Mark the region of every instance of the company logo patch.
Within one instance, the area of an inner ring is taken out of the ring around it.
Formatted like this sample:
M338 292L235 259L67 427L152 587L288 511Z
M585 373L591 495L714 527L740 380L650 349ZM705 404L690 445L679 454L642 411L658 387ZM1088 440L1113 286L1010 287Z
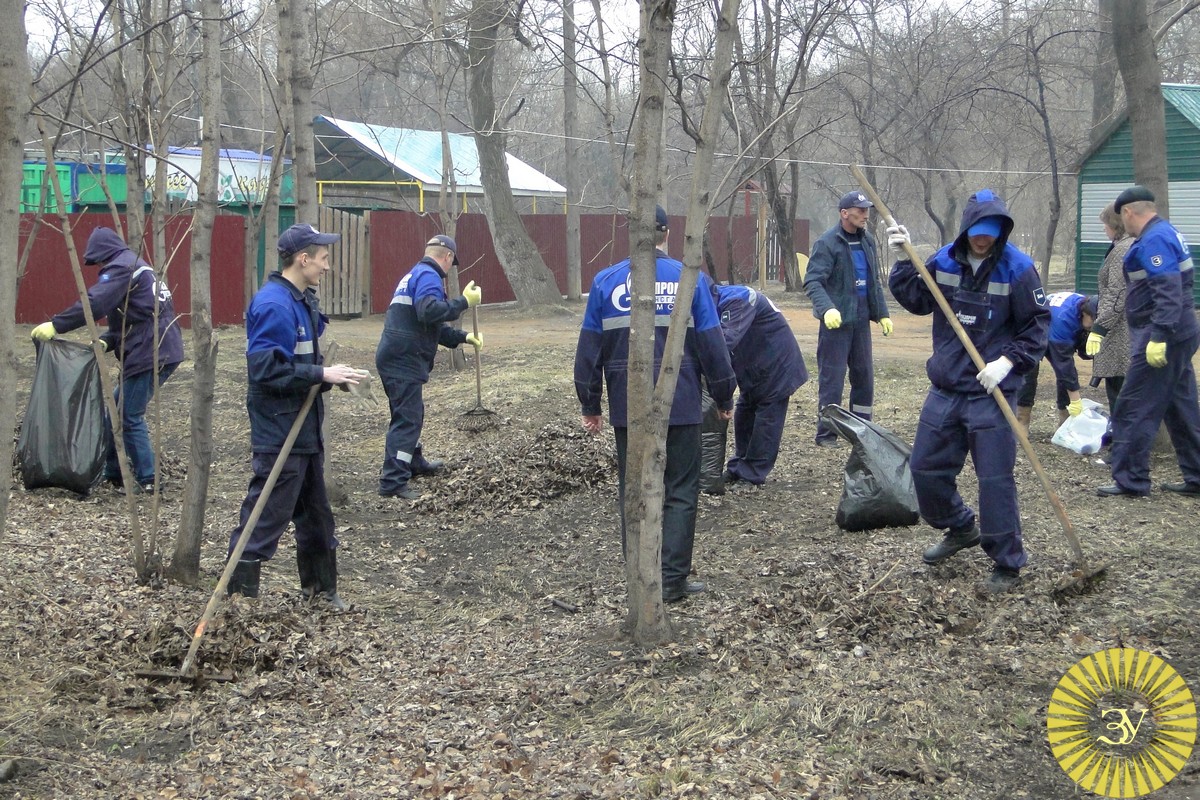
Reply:
M1159 656L1132 648L1111 649L1086 657L1073 666L1057 684L1047 710L1047 737L1054 757L1066 774L1081 788L1105 797L1122 798L1140 797L1158 789L1174 778L1186 765L1196 742L1197 716L1193 695L1175 669Z
M1033 297L1038 306L1046 306L1047 298L1043 288L1039 287L1034 292Z
M1152 265L1156 267L1162 266L1163 262L1162 256L1156 255L1152 256L1150 260Z

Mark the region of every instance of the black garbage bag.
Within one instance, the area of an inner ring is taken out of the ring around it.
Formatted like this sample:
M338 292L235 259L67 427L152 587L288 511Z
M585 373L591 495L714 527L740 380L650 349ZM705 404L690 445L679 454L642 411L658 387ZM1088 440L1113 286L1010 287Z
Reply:
M832 403L821 410L821 415L834 430L851 444L851 452L844 469L844 490L836 514L836 524L846 531L858 531L917 524L919 518L918 507L909 464L911 448L886 429L872 422L865 420Z
M91 348L82 344L54 339L38 343L36 368L28 406L18 441L18 450L22 480L26 489L58 487L86 495L100 478L105 462L104 412L99 367Z
M701 438L702 442L700 487L701 491L711 494L718 495L725 493L725 486L723 477L727 444L728 421L720 418L717 404L705 388L702 388L702 413Z

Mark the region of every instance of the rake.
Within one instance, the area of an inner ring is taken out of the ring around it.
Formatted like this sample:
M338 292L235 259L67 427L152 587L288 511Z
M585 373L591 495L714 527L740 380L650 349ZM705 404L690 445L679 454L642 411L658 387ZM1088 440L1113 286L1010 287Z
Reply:
M477 397L475 406L462 414L459 427L463 430L473 432L478 432L497 427L500 419L496 413L484 407L482 401L480 350L476 348L475 357L475 370ZM478 314L477 307L472 307L472 326L474 335L478 338L479 333Z

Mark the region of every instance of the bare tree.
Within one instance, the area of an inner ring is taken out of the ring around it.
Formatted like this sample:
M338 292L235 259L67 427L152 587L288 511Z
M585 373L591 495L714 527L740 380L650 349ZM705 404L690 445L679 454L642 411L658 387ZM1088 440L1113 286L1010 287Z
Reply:
M219 174L219 137L222 87L221 42L222 17L221 0L202 0L201 102L203 113L198 201L193 217L190 269L191 291L191 325L194 355L194 372L191 403L189 463L180 522L170 568L172 576L183 583L194 584L199 578L200 549L203 533L208 485L213 454L212 409L215 392L217 341L212 331L211 270L212 236L217 207L217 186Z
M578 153L580 135L578 101L578 66L576 58L576 32L574 2L563 2L563 118L566 196L566 276L567 280L566 295L568 300L577 301L581 299L580 213L581 193L579 188L583 178L580 172Z
M1132 130L1134 171L1135 179L1154 193L1160 213L1165 217L1169 216L1168 177L1166 154L1165 107L1161 89L1162 75L1149 25L1146 0L1115 0L1113 11L1113 29L1121 31L1121 35L1115 37L1115 52L1125 91Z
M13 198L19 197L23 178L23 133L30 111L30 76L24 15L24 3L20 0L3 0L0 4L0 14L9 21L0 27L0 131L4 132L0 145L0 197ZM0 464L12 464L13 437L8 434L15 428L17 372L15 321L20 216L17 202L6 202L0 209L0 431L5 432L0 438ZM0 480L0 530L6 522L12 482L12 470L6 467Z

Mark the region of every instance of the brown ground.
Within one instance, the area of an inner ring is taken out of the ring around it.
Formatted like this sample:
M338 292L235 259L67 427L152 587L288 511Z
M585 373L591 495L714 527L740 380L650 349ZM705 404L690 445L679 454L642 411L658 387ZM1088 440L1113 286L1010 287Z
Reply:
M1196 500L1155 493L1149 500L1097 500L1092 490L1108 479L1104 466L1052 446L1052 379L1046 369L1034 426L1036 448L1092 558L1111 563L1107 579L1085 594L1057 599L1051 590L1070 567L1067 541L1029 465L1018 466L1025 534L1032 561L1020 590L988 600L973 591L990 567L977 549L934 569L921 565L919 552L936 536L927 526L847 534L833 524L847 451L813 447L815 380L796 394L777 470L764 489L702 498L695 567L711 591L670 610L677 643L642 653L621 636L625 597L616 529L611 438L582 435L570 375L580 308L534 318L484 308L483 404L500 415L501 427L473 436L459 428L474 402L474 371L453 373L442 363L427 390L426 449L451 465L445 475L418 481L428 496L414 505L383 500L373 493L386 425L385 409L358 410L346 395L331 396L334 472L351 497L337 512L343 594L355 608L342 616L310 611L299 602L289 536L264 573L264 597L227 607L201 647L201 670L235 674L230 683L151 683L133 674L138 668L177 668L217 576L249 472L240 329L223 330L216 419L218 449L199 587L136 585L130 567L128 522L116 495L102 489L84 500L56 491L14 492L0 564L0 761L16 758L17 776L0 784L0 798L389 798L1060 798L1078 794L1046 746L1045 712L1054 685L1075 661L1108 647L1138 647L1165 657L1195 689L1200 688ZM876 338L877 420L910 442L927 384L928 321L896 313L896 335ZM163 392L167 490L158 530L169 540L177 523L192 371L185 365ZM381 319L334 323L343 361L370 368ZM816 323L798 298L779 297L814 370ZM1200 797L1192 766L1154 798ZM1178 479L1169 454L1154 460L1156 480ZM961 488L972 502L977 488L968 469ZM153 528L149 502L141 502L143 528ZM21 381L27 391L33 360L26 358Z

